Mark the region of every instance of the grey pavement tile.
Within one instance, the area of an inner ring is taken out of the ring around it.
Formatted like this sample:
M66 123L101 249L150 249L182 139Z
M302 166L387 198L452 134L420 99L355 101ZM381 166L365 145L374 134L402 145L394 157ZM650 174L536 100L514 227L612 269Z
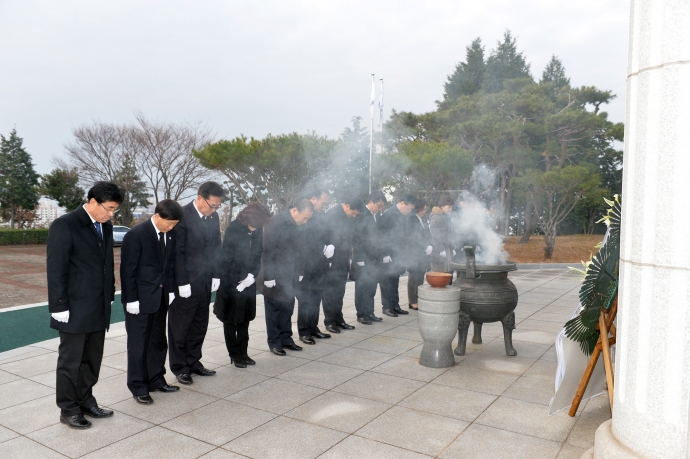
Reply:
M17 437L19 436L19 434L11 430L4 427L0 426L0 443L2 443ZM0 416L2 416L2 413L0 413ZM2 456L5 457L9 457L7 456ZM0 417L1 421L2 417Z
M315 339L316 344L310 345L300 342L297 343L304 349L299 353L299 357L305 359L316 360L343 349L343 346L337 345L337 342L331 339L327 340L323 340Z
M112 417L101 419L90 419L93 424L91 428L84 430L78 430L72 429L61 423L27 434L29 438L69 457L79 457L98 450L106 446L150 428L151 424L121 413L115 413Z
M410 327L414 327L418 329L419 326L418 321L417 319L412 319L414 320L411 320L402 324L403 326Z
M562 326L570 319L572 315L572 311L570 312L554 313L552 312L538 311L531 317L533 320L537 320L559 324Z
M433 456L440 454L469 424L459 420L401 407L395 406L356 432L357 435L374 440L383 442L406 449Z
M368 370L394 357L393 355L384 353L348 347L337 351L319 359L318 361L364 370Z
M41 348L56 352L58 351L59 346L60 342L60 338L58 337L59 338L55 338L48 340L47 340L32 344L31 346L37 348Z
M398 405L413 409L469 422L474 420L492 403L496 400L496 396L488 394L470 391L431 383L421 388L400 403Z
M103 356L105 357L127 351L127 344L125 343L113 340L106 340L105 343Z
M418 345L419 342L377 335L353 345L352 347L397 355L401 354Z
M353 435L348 437L319 457L319 459L422 459L431 457L414 452L365 438Z
M611 418L611 414L607 394L600 395L589 400L585 409L581 411L574 426L567 439L567 444L580 448L588 449L593 446L595 432L601 424Z
M469 356L458 364L460 366L470 366L481 369L516 375L521 375L537 360L518 356L510 356L485 352L480 353L475 353Z
M354 432L391 407L391 405L342 393L332 392L327 392L288 412L284 416L344 432L350 433Z
M421 381L428 382L443 374L449 368L431 368L425 367L419 364L419 360L416 358L402 356L398 356L372 369L371 371L384 374Z
M25 437L18 437L0 444L0 457L16 459L63 459L67 456L58 453L44 446Z
M367 339L371 337L371 334L361 333L357 331L341 331L341 333L335 334L331 334L333 337L327 340L330 343L332 340L333 344L345 347L349 346Z
M425 383L418 381L377 373L367 372L331 390L338 392L391 404L396 404L423 386Z
M213 402L218 399L213 397L183 388L179 391L171 394L155 393L152 396L155 402L151 405L143 405L136 402L132 397L117 403L109 405L113 410L122 412L154 424L161 424L169 420Z
M550 347L548 344L543 344L521 341L518 343L514 342L513 346L517 351L519 357L537 359L544 355ZM489 352L501 355L505 355L505 344L502 336L484 345L484 349Z
M271 378L232 395L226 398L228 400L262 410L272 412L278 414L282 414L322 394L325 390L319 388L282 380L281 379Z
M251 357L256 361L256 365L248 366L245 371L272 377L306 364L310 362L309 360L291 356L293 355L281 356L277 356L269 352L265 352Z
M226 347L224 343L217 343L213 341L206 341L205 344L211 343L215 343L215 345L210 345L202 349L203 359L204 362L211 363L215 365L226 365L230 364L230 358Z
M556 353L555 346L551 346L540 358L540 360L545 360L556 361L557 357Z
M316 361L312 362L281 374L277 377L281 379L325 389L331 389L361 374L362 370Z
M267 423L230 442L222 447L240 454L257 459L309 459L317 457L347 436L345 433L295 420L283 417L279 417ZM308 441L298 441L298 439L308 439Z
M555 376L557 365L556 361L546 360L538 360L523 374L526 376L545 380L553 383Z
M127 386L127 374L124 372L108 378L100 378L98 382L93 389L93 394L99 404L99 405L110 406L118 402L131 398L132 395Z
M199 459L246 459L246 456L241 456L237 454L227 450L220 448L218 448L204 455L199 457Z
M4 371L0 370L0 385L13 381L15 381L22 378L20 376Z
M168 459L173 457L192 458L202 455L214 449L212 445L177 433L161 427L154 427L124 439L83 457L87 459Z
M593 446L594 442L594 437L592 437L592 443L590 447L584 448L571 445L567 443L563 444L561 449L556 459L581 459L586 451Z
M518 379L517 375L488 370L484 370L469 366L457 365L434 380L434 384L440 384L467 390L495 395L500 395L511 385Z
M570 417L563 411L548 417L548 406L500 396L474 423L523 434L564 443L577 419Z
M554 394L554 378L548 380L526 376L521 377L502 394L503 396L519 400L523 400L548 406Z
M0 409L22 404L26 402L54 394L53 389L38 383L28 380L22 379L3 384L0 393Z
M102 358L102 366L108 366L124 372L128 371L127 370L127 352L123 352L115 354Z
M161 426L196 439L218 446L222 445L267 422L276 417L276 414L271 413L235 403L225 400L219 400L210 404L182 415L167 422Z
M462 433L439 457L446 459L453 459L461 457L465 459L483 459L487 458L496 459L552 459L556 457L561 447L559 443L516 433L480 425L473 424Z
M0 353L0 365L1 365L17 360L21 360L54 352L50 350L38 347L25 346Z
M400 356L416 358L418 359L420 357L423 344L420 344L402 354ZM455 356L456 358L456 363L458 362L457 357L459 356Z
M378 315L385 319L379 322L373 322L369 325L365 325L354 322L350 325L355 325L357 333L372 335L377 335L384 332L400 326L404 322L397 322L397 318L390 318L381 314ZM338 336L349 333L347 331L342 331Z
M544 321L540 320L536 320L533 315L533 317L523 321L519 325L520 330L535 330L547 332L551 333L555 335L561 331L564 325L564 323Z
M7 408L0 411L0 424L23 435L59 423L60 410L56 405L56 400L54 395L44 397Z
M421 335L418 329L414 327L410 327L398 326L399 327L392 328L380 334L382 336L386 336L403 339L415 341L422 341Z
M216 370L216 375L207 377L201 376L193 376L194 384L185 387L186 389L219 398L223 398L242 390L264 381L267 377L263 375L248 372L243 369L239 369L233 366L231 367L221 367Z
M224 332L222 328L215 328L213 329L207 330L205 337L205 340L210 340L215 341L220 343L224 343L225 341ZM250 340L252 335L250 333Z
M265 332L266 332L266 325L265 320L261 319L259 320L255 320L251 321L248 327L250 331L251 334L252 331Z
M527 330L522 330L518 329L513 331L512 337L514 341L525 341L543 344L553 345L555 341L556 335L557 333L539 331Z
M24 359L14 361L0 365L0 370L2 370L26 378L47 372L56 369L58 353L54 352L49 353Z
M35 382L45 385L54 389L56 386L56 370L51 371L27 378ZM101 366L99 374L99 381L119 374L124 373L122 371L106 366Z

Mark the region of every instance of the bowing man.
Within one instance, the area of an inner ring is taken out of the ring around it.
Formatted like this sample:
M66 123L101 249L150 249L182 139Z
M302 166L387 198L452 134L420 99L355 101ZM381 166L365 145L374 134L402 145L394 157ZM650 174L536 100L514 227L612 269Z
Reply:
M164 377L167 352L166 322L168 307L175 297L175 245L177 238L174 228L183 217L182 207L170 198L159 202L151 219L135 226L125 235L122 246L120 272L122 287L121 299L125 309L125 325L127 333L127 352L128 358L127 385L137 403L148 405L154 402L149 392L176 392L180 387L168 385Z

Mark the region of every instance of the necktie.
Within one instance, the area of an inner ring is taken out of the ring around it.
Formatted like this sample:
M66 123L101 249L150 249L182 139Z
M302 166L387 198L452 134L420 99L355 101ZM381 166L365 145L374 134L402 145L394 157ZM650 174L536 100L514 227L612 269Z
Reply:
M99 237L99 239L103 239L102 231L101 230L101 224L100 226L99 222L94 222L94 225Z
M165 233L161 232L159 232L159 242L158 240L160 254L163 261L165 260L166 249L165 238Z

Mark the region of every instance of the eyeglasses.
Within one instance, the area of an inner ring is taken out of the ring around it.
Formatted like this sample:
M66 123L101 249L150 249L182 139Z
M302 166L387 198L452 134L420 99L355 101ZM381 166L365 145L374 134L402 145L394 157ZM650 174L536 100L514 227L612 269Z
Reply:
M107 209L107 208L101 203L98 204L108 213L113 215L114 216L118 214L119 212L119 208L112 210Z
M211 205L206 199L202 197L206 203L209 207L211 209L217 210L218 209L222 208L223 204L222 203L218 205Z

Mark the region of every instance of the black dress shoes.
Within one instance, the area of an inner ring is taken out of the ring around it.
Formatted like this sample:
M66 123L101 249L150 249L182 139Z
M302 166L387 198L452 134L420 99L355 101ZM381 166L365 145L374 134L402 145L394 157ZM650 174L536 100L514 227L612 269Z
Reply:
M409 314L409 311L402 310L400 307L398 307L394 309L395 310L393 311L399 315L404 315Z
M285 348L289 349L293 351L301 351L303 348L299 346L294 343L292 343L288 345L284 345L283 348Z
M177 386L171 386L167 384L164 384L164 385L154 390L160 392L169 393L179 391L179 387Z
M315 344L315 341L312 336L301 336L300 335L299 340L306 344L313 345Z
M357 320L357 322L367 325L369 325L372 323L368 318L362 317L358 317Z
M331 338L331 335L329 334L323 333L319 331L312 333L312 337L318 338L321 339L326 339Z
M235 359L231 358L231 363L234 363L234 366L238 368L246 368L247 366L247 365L244 360L245 359L239 358L241 359Z
M181 374L176 376L179 383L187 385L193 384L193 380L190 374Z
M86 429L91 427L92 423L84 418L83 414L79 414L71 416L60 415L60 422L67 425L71 428L78 429Z
M82 415L86 415L95 418L102 418L109 417L113 415L113 411L100 408L96 406L97 407L85 408L81 408Z
M349 330L353 330L356 328L344 322L340 322L342 323L338 323L337 326L342 329Z
M383 319L379 317L372 314L373 315L368 316L367 319L373 322L379 322L383 320Z
M341 332L337 325L327 325L326 328L329 332L334 333L336 334Z
M384 315L391 317L397 317L398 315L395 311L388 309L384 309L383 312Z
M202 367L195 370L192 370L192 372L200 376L212 376L216 374L216 370L210 370L203 367Z
M149 394L144 394L146 395L134 396L135 400L139 403L145 405L149 405L153 403L154 401Z
M282 347L278 347L280 348L271 348L270 350L274 355L281 356L286 356L286 352L284 351Z

